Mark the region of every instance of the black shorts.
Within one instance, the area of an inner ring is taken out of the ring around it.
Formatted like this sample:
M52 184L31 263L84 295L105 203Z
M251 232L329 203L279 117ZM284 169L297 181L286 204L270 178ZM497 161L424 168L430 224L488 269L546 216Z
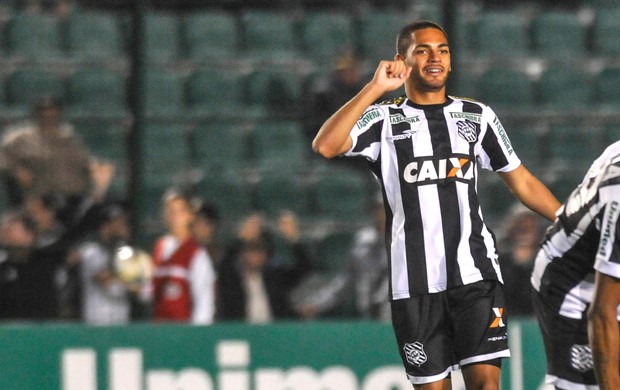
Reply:
M589 345L587 326L587 319L573 319L562 316L547 307L537 292L532 296L534 309L543 338L547 360L547 371L546 382L555 386L560 389L598 389L593 366L592 354Z
M414 384L424 384L441 380L449 376L451 372L462 366L480 363L497 364L504 357L509 357L507 326L504 310L504 300L501 284L495 281L483 281L441 292L392 301L392 319L400 354L410 381Z

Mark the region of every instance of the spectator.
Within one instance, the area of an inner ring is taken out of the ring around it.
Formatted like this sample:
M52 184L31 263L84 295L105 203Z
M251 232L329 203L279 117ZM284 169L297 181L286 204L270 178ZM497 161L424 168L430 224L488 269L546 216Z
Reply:
M75 254L79 263L82 292L82 318L85 323L96 325L124 324L129 322L131 318L132 297L138 297L143 292L146 282L150 279L151 265L150 256L144 256L144 252L127 246L131 236L126 212L120 204L111 203L101 208L97 231L95 239L86 242L79 247Z
M15 206L20 206L29 195L55 194L66 199L65 203L68 209L74 209L77 204L87 196L98 195L93 193L93 176L102 170L112 170L111 164L99 162L92 156L75 133L71 125L62 120L62 105L58 99L46 97L41 99L35 104L34 113L36 119L34 123L26 122L7 129L0 150L0 171L6 184L10 203Z
M154 318L159 321L186 321L196 324L209 324L213 322L215 309L215 287L216 277L211 259L206 251L192 238L191 225L196 217L188 196L172 188L164 196L163 205L165 222L167 226L168 232L156 242L153 256L155 268L153 279Z
M200 245L204 247L212 260L215 266L218 264L221 256L221 247L218 235L220 219L219 213L215 205L202 201L196 205L196 216L192 225L192 231L193 237Z
M311 318L325 314L353 299L355 303L356 313L359 318L389 321L391 315L388 297L389 276L387 254L385 250L385 213L382 200L378 197L374 209L374 224L360 229L357 233L352 246L349 259L345 267L340 274L317 291L313 291L304 293L305 297L300 297L300 310L305 318Z
M291 258L284 258L281 253L276 255L273 235L266 229L264 218L258 213L250 215L241 225L237 239L230 247L220 263L218 277L218 318L222 320L238 320L253 323L268 323L279 319L292 318L296 316L289 302L289 295L293 288L297 286L301 279L309 273L312 267L309 255L299 240L300 236L296 216L290 212L283 212L278 221L278 233L290 248Z
M525 208L519 205L510 215L505 239L500 244L499 260L504 280L504 292L508 314L514 316L534 316L531 293L530 289L527 288L534 265L534 261L536 256L546 228L549 224L541 217Z
M27 263L30 250L35 238L35 234L32 230L24 217L21 213L13 211L4 212L0 224L0 320L6 320L23 319L28 316L27 307L24 291L23 269Z

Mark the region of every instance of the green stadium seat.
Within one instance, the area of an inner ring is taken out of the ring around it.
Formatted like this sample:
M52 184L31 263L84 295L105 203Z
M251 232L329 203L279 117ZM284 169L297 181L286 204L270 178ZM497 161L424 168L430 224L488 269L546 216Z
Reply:
M595 100L595 84L592 75L582 68L565 66L552 66L543 72L538 83L538 95L544 107L563 110L567 109L584 108L588 109Z
M480 99L490 104L494 107L503 108L526 108L531 106L534 101L534 86L532 81L528 75L523 72L506 68L492 68L483 73L479 80L478 91Z
M95 61L99 62L103 60L118 59L122 58L125 54L123 44L124 41L119 20L112 14L100 12L91 12L77 11L70 14L66 22L66 42L69 55L81 61Z
M578 15L573 12L551 11L540 12L532 21L531 26L535 51L543 56L566 57L577 55L582 55L586 50L586 27L580 20Z
M266 10L249 10L242 13L241 17L242 29L242 39L245 55L259 59L268 58L275 58L290 59L296 57L298 50L297 44L298 39L293 20L289 14L283 12Z
M359 22L359 46L362 56L373 63L382 60L392 60L396 54L396 50L395 46L397 30L404 25L406 18L402 12L392 11L381 11L379 12L373 12L363 17Z
M246 169L249 161L249 150L244 125L239 122L215 121L202 122L192 129L190 147L190 156L192 157L193 165L210 175L228 173L234 174Z
M192 115L199 117L204 116L216 115L220 117L224 116L237 117L242 114L246 107L240 108L245 98L244 93L244 75L230 68L212 68L214 69L199 70L191 74L188 78L186 83L188 108Z
M234 14L226 12L210 11L204 11L188 15L185 24L184 37L189 59L193 61L201 62L207 60L212 61L230 58L237 55L239 47L239 34L236 17Z
M127 93L126 78L122 75L116 72L104 70L92 69L83 69L71 75L68 81L68 88L67 96L70 109L74 115L81 115L103 117L125 117L127 114Z
M267 171L275 170L282 171L292 171L301 169L307 166L309 146L305 140L301 123L294 121L280 121L276 122L258 122L251 135L251 145L256 162L256 168Z
M545 139L544 145L548 148L544 151L549 165L553 166L561 171L579 172L579 177L583 177L586 169L590 164L600 153L600 142L605 136L603 130L598 128L581 126L577 124L552 124Z
M18 107L22 107L30 112L34 103L40 98L46 96L52 96L64 100L65 96L65 86L62 77L57 73L34 69L25 69L15 71L8 76L7 83L7 98L11 105Z
M598 10L592 26L592 37L596 53L605 57L620 55L620 40L616 37L620 36L620 26L617 21L620 20L620 7L617 8L611 9Z
M249 212L253 209L252 196L252 187L248 182L236 175L220 175L215 175L207 176L196 185L196 193L203 199L216 205L224 219L229 222L233 222L247 216Z
M309 202L306 188L301 177L297 175L284 175L277 173L263 176L260 181L256 184L255 193L257 209L266 213L270 216L275 216L283 210L289 210L300 216L309 215Z
M71 122L75 127L76 132L80 135L84 142L94 155L101 158L120 163L126 161L128 153L127 148L127 142L128 130L127 125L120 121L104 119L95 119L87 118L80 120L72 120ZM118 164L117 168L125 164Z
M596 77L596 90L597 102L603 107L613 109L620 107L620 67L616 66L611 66L603 69Z
M334 275L344 270L346 265L350 258L351 254L351 250L354 238L354 233L346 231L341 231L337 232L331 232L317 242L318 250L317 268L322 272L330 275Z
M261 108L274 115L281 117L297 117L300 113L298 106L302 95L303 83L303 78L296 72L294 68L286 67L273 67L266 69L258 69L248 75L246 85L246 102L252 107Z
M30 61L44 61L61 59L63 55L61 44L61 33L58 18L49 14L21 13L17 13L9 20L5 34L9 51L14 56L21 57Z
M173 62L181 58L181 33L179 16L172 14L150 12L144 16L144 53L148 63L168 63Z
M313 197L317 215L321 217L332 218L336 218L348 221L360 221L368 218L372 197L372 191L370 190L368 180L356 171L330 169L322 174L312 186Z
M185 107L185 95L184 78L181 73L173 71L155 69L151 69L145 73L143 81L144 83L143 88L144 108L147 116L156 118L161 117L170 117L174 118L182 115Z
M334 57L344 52L354 49L354 35L353 22L348 14L332 11L317 11L306 14L304 18L302 26L302 38L304 51L308 57L319 64L328 65L332 65Z
M144 171L147 176L177 176L190 166L188 141L189 137L189 132L187 126L179 123L149 122L144 127L141 137L142 160Z
M475 21L472 26L472 31L473 39L470 45L470 50L481 55L491 57L510 57L522 55L527 55L529 50L529 43L528 28L525 20L518 14L513 11L507 10L500 11L488 11L481 14Z

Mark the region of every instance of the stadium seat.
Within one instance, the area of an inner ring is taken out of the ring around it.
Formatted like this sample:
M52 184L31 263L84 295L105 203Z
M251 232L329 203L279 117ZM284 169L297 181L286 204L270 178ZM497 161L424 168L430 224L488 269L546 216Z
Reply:
M202 122L193 128L191 133L190 152L194 166L207 174L234 174L248 168L249 154L247 139L244 126L242 123L235 121L208 121Z
M604 138L603 130L597 128L581 126L578 124L552 124L550 128L544 143L547 147L545 152L548 162L555 165L570 168L584 167L590 164L597 156L601 152L597 146L600 145L600 140ZM580 174L581 178L585 172L585 167Z
M112 14L100 12L89 12L77 11L70 14L66 22L66 39L68 55L81 61L98 61L116 59L120 59L125 55L123 46L124 41L119 20Z
M146 14L144 18L144 53L148 63L169 63L178 60L181 56L181 38L180 21L178 15L152 12Z
M24 13L16 13L9 21L7 26L6 35L7 44L10 52L13 56L22 57L30 61L44 61L61 59L63 55L61 44L61 33L58 19L52 15L48 14Z
M551 11L540 12L532 21L531 28L533 36L534 49L539 55L550 57L567 57L577 55L582 55L586 50L586 27L580 20L577 14L573 12Z
M303 79L293 67L271 67L266 69L261 68L256 70L247 76L246 89L246 101L252 107L261 108L270 113L276 116L283 117L297 117L300 113L298 105L302 95Z
M200 62L207 60L211 61L224 59L228 59L238 54L239 42L239 34L236 17L232 13L212 11L205 11L189 14L185 22L185 28L184 32L185 42L188 52L188 58L193 61Z
M177 117L182 116L185 105L184 77L180 72L152 69L146 72L143 79L144 83L143 88L144 108L147 116L152 117Z
M302 128L301 123L294 121L280 121L276 122L258 122L251 135L251 146L256 163L256 168L268 171L274 170L283 171L289 171L301 169L306 167L308 152L310 146L306 144Z
M616 56L620 54L620 42L617 38L620 34L620 26L618 23L620 16L620 7L610 9L602 9L597 11L592 27L592 37L596 53L602 57Z
M18 107L22 107L29 111L31 110L34 103L41 97L50 96L59 98L64 101L65 95L65 86L62 77L57 73L33 69L24 69L15 71L8 76L7 83L7 98L11 105Z
M309 215L309 203L307 194L307 190L300 176L296 175L286 175L279 173L264 175L256 185L255 192L255 196L257 209L264 212L270 216L276 216L280 211L287 210L293 211L296 215L301 216Z
M316 63L320 65L332 65L334 57L341 53L355 49L353 35L353 24L351 18L348 14L332 11L317 11L306 14L303 21L302 28L303 49L306 55Z
M470 45L470 50L483 56L496 57L511 57L528 54L529 48L529 39L527 26L525 20L518 14L514 11L506 10L500 11L489 11L482 13L472 26L472 31L473 39Z
M596 94L598 103L603 107L613 109L620 107L620 67L616 66L611 66L603 69L596 77Z
M492 68L483 73L479 80L479 89L480 99L487 103L499 108L526 108L531 106L534 101L534 88L533 83L529 76L521 71L513 70L505 68Z
M321 174L316 182L312 184L312 190L317 213L319 217L336 218L341 218L348 221L358 221L368 219L372 196L367 179L357 172L349 170L339 170L331 169Z
M213 115L215 114L219 117L227 116L234 117L242 115L243 111L239 108L243 106L244 97L244 75L232 69L226 68L213 68L199 70L191 74L188 78L186 84L188 107L192 115L197 117Z
M189 156L188 137L189 132L187 127L181 123L148 122L144 127L141 137L142 160L144 171L147 176L168 176L173 177L178 175L190 166Z
M254 57L260 59L276 59L278 58L287 59L295 58L298 52L297 44L298 40L293 20L288 14L279 11L261 10L247 10L241 14L242 30L242 40L244 47L244 56Z
M538 95L543 106L549 108L553 108L562 110L567 109L584 108L589 109L590 105L595 101L595 85L593 77L585 70L581 68L573 66L551 66L543 72L538 83Z
M127 115L127 91L126 80L124 76L118 73L110 71L94 69L84 69L71 75L68 81L68 96L69 108L72 112L72 114L102 117L122 117Z
M405 18L403 13L394 11L383 11L379 12L373 12L363 17L359 22L359 38L359 48L363 57L373 63L383 60L389 60L393 59L396 52L395 44L397 30L404 25Z
M80 120L72 120L71 122L75 127L76 132L80 135L87 147L92 151L95 156L115 162L117 162L117 168L123 167L127 157L127 144L128 128L123 122L107 119L95 119L87 118Z
M234 175L220 175L215 175L207 176L196 185L196 192L201 198L214 204L228 222L234 222L247 215L253 209L252 196L252 186L242 178Z
M354 237L354 233L346 231L341 231L337 232L333 232L320 239L317 244L318 248L318 252L317 267L320 271L329 275L333 275L343 271L345 266L349 260Z

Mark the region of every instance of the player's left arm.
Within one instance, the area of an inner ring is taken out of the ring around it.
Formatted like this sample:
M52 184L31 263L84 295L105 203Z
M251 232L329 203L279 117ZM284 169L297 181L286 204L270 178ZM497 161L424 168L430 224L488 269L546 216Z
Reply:
M551 221L555 219L556 215L556 211L560 208L561 204L558 200L545 185L526 168L522 164L518 167L510 172L499 172L500 176L510 190L520 202L530 209Z
M596 376L601 390L612 389L620 389L620 332L617 318L618 308L620 304L620 279L596 271L596 286L594 298L588 312L588 333L594 361Z

